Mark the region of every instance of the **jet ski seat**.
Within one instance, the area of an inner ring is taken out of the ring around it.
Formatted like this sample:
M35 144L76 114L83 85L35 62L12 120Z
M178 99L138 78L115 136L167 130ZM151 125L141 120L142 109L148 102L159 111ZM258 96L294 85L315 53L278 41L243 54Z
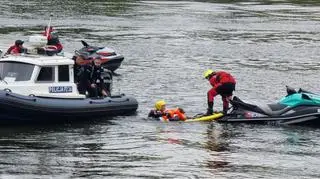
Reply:
M266 115L271 116L277 116L282 114L290 110L293 107L287 106L279 103L275 103L273 104L268 104L262 105L258 105L259 107Z
M230 99L230 102L233 108L236 109L241 108L241 109L253 111L259 113L264 113L264 112L261 108L256 105L255 105L248 103L247 103L243 101L239 98L236 96L235 95L231 101Z
M232 100L230 102L234 108L240 108L246 110L263 114L270 116L275 116L280 115L286 112L292 108L290 107L279 103L271 104L256 104L258 105L251 104L244 102L239 98L235 96L234 96Z

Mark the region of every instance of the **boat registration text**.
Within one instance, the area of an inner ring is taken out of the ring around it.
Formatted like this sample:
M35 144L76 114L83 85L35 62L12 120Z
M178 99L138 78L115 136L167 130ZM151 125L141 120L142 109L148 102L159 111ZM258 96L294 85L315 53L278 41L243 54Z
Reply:
M49 93L72 93L72 86L52 86L50 87L49 88Z

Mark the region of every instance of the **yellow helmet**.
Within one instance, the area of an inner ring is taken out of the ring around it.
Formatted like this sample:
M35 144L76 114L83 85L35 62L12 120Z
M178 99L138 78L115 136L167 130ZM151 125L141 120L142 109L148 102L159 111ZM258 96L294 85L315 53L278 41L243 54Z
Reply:
M210 69L209 69L205 71L203 75L205 77L203 78L208 78L213 72L214 74L214 71Z
M160 110L163 105L166 105L166 102L164 100L160 100L156 102L155 105L156 110Z

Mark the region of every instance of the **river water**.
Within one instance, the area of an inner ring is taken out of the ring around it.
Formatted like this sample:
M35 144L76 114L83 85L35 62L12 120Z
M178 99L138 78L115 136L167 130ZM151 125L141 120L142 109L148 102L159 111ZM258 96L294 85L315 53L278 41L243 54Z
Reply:
M213 123L163 123L147 120L146 115L158 99L165 99L170 107L181 106L189 116L206 111L206 92L209 88L209 83L201 76L206 69L223 70L231 72L237 79L236 95L248 102L270 103L279 100L285 93L285 85L320 92L319 74L320 8L316 1L249 1L151 1L53 0L2 0L0 7L0 49L4 50L18 38L26 40L30 34L40 33L52 14L52 24L58 31L66 53L81 48L80 40L85 39L91 44L109 47L124 55L125 59L114 81L114 93L123 93L136 97L139 102L139 107L136 115L115 117L111 119L94 120L89 118L87 122L49 125L0 127L0 178L291 178L320 178L320 129L292 126L248 125L236 125ZM222 102L218 96L214 108L221 111Z

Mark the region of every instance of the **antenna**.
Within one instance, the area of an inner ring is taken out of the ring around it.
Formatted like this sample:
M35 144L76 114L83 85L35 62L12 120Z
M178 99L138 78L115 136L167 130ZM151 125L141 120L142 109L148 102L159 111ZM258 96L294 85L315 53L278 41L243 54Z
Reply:
M50 32L49 31L50 28L53 15L51 12L49 22L47 27L46 30L46 36L48 37Z

